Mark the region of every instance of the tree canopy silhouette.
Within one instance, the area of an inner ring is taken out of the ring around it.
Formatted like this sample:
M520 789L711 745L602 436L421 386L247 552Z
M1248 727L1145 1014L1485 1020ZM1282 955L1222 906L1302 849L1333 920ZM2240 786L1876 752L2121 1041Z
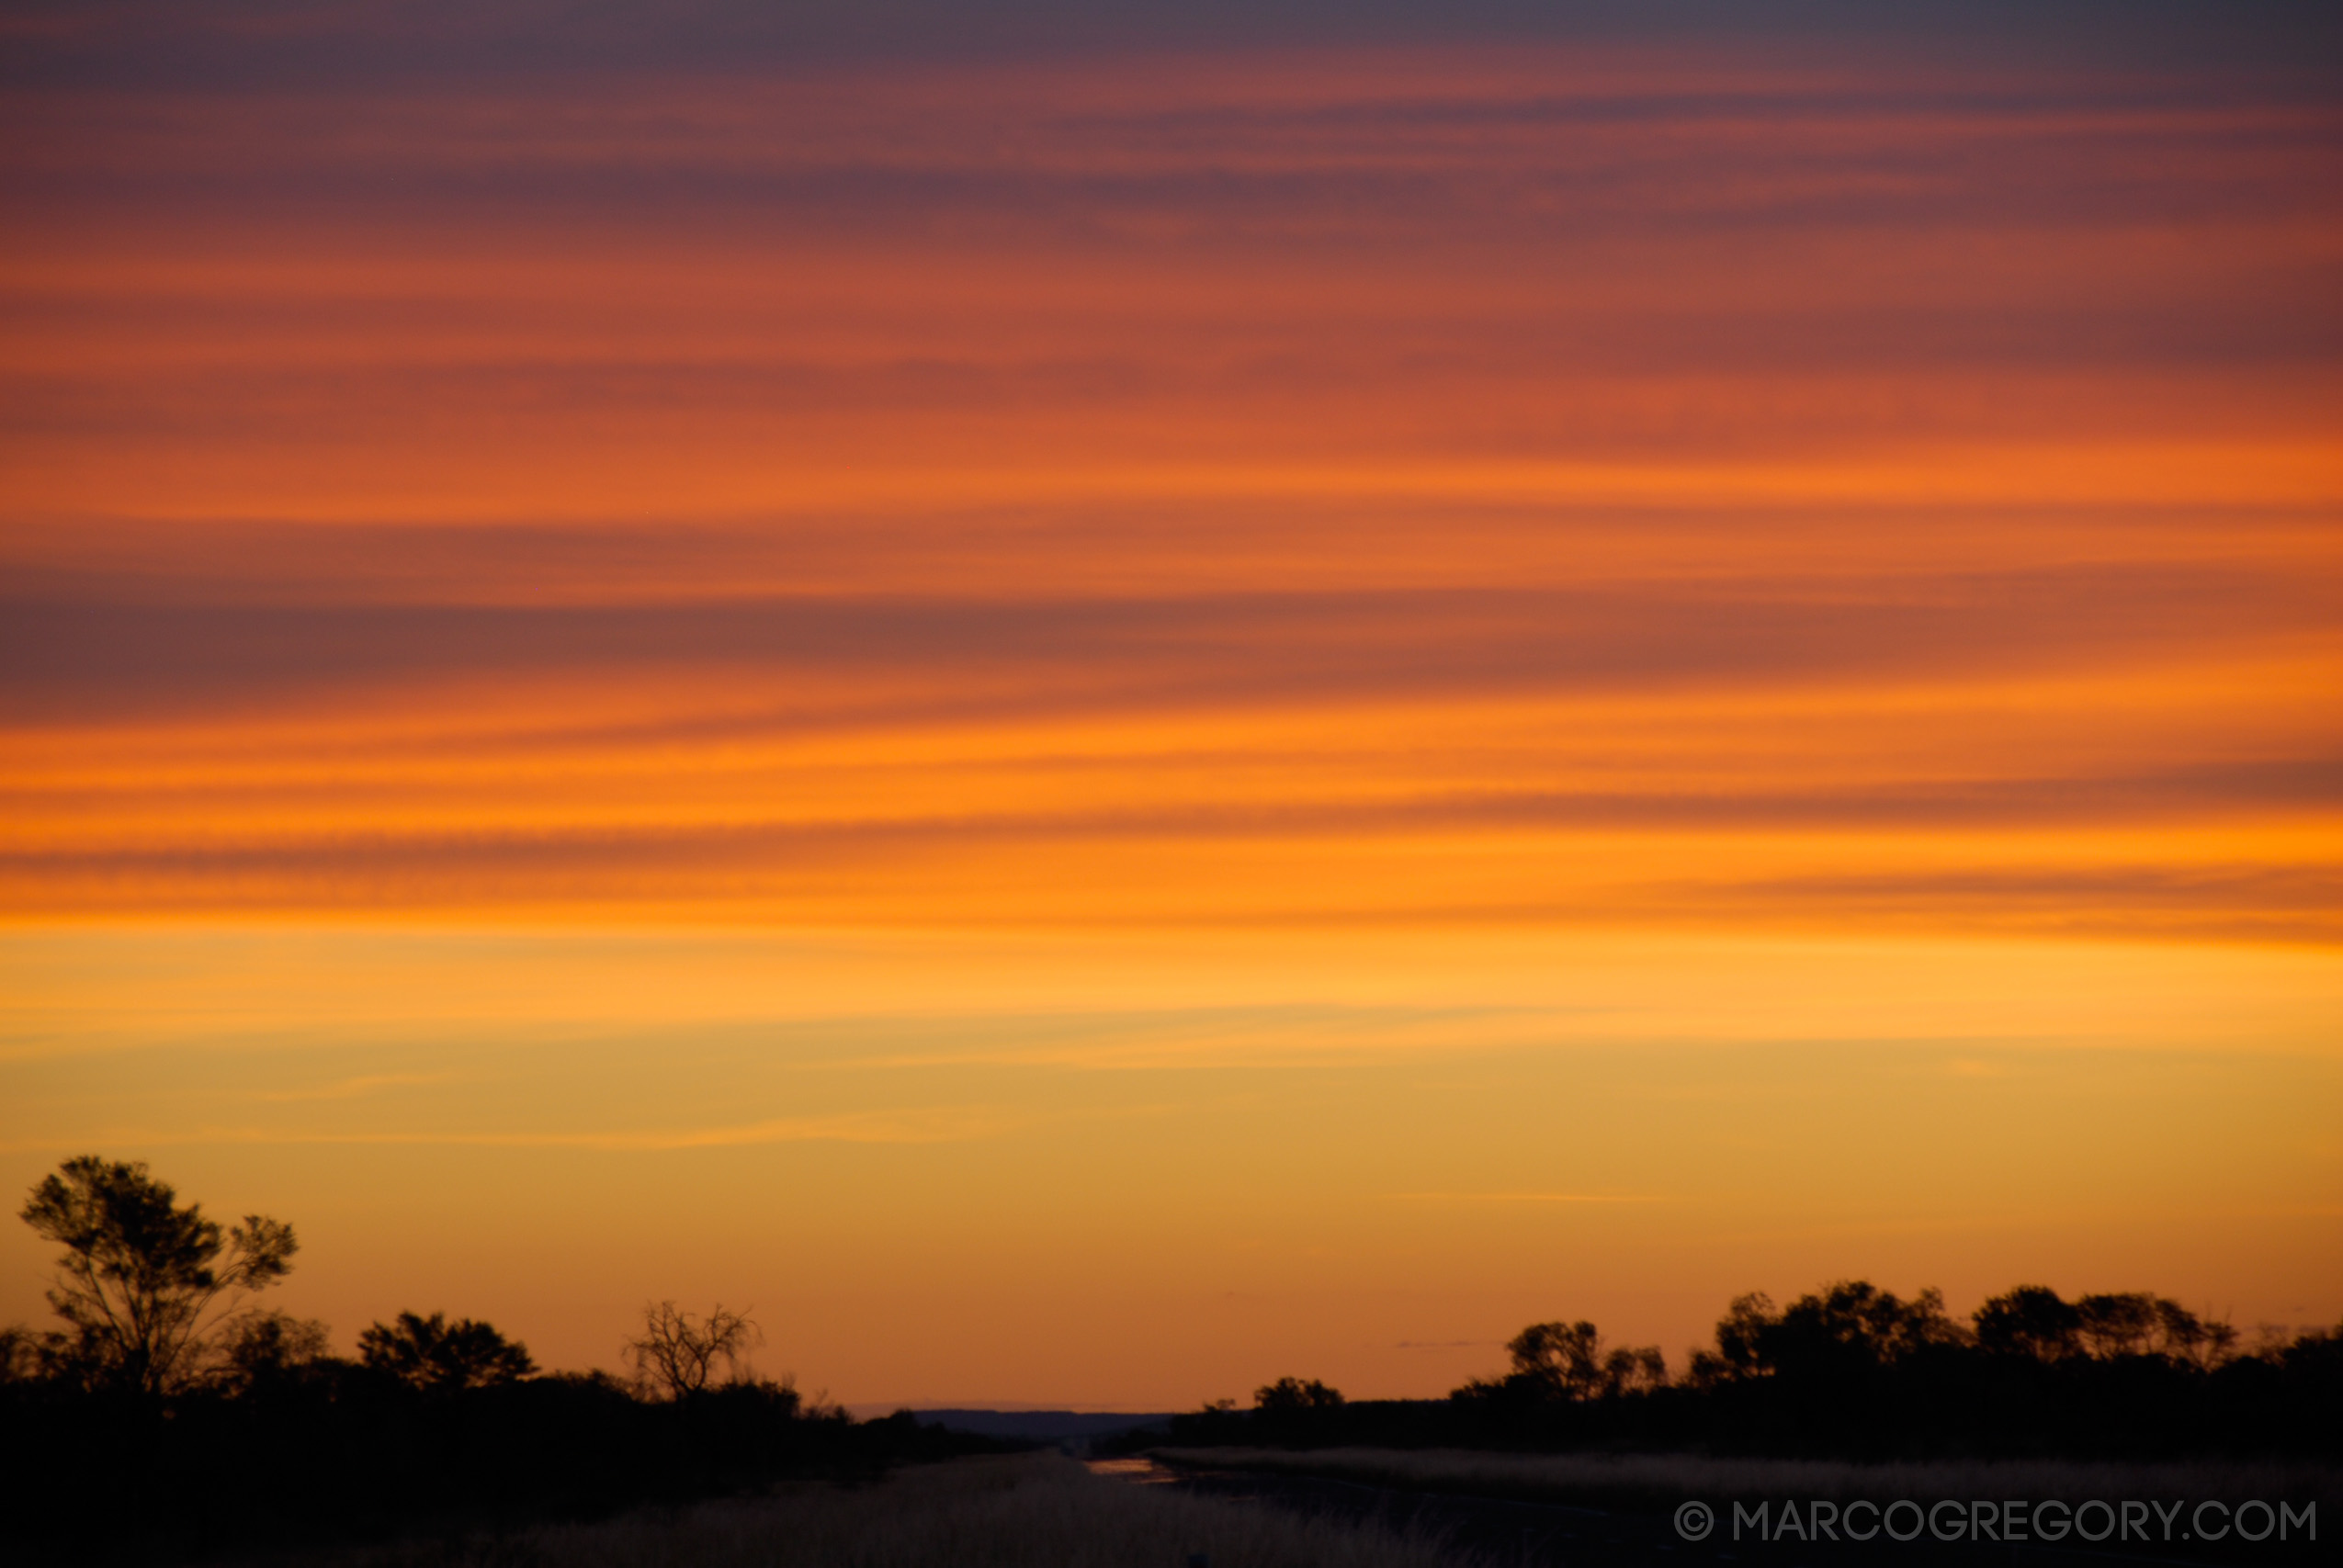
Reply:
M533 1373L537 1369L524 1344L508 1340L489 1324L466 1318L448 1323L441 1312L426 1317L402 1311L394 1325L374 1324L360 1335L358 1344L362 1366L426 1393L448 1393L515 1382Z
M156 1398L194 1380L204 1358L208 1312L283 1279L299 1247L290 1225L257 1214L225 1231L195 1203L178 1204L174 1187L154 1179L143 1162L108 1162L94 1155L69 1159L34 1188L19 1216L39 1235L63 1247L46 1299L69 1329L46 1337L41 1348L52 1362L86 1385Z

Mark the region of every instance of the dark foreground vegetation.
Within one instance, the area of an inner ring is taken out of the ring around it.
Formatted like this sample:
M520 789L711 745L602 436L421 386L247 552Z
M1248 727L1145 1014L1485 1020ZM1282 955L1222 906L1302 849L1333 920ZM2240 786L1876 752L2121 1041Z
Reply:
M1182 1445L1330 1446L1660 1450L1841 1459L2343 1457L2343 1328L2270 1336L2247 1348L2231 1328L2150 1293L2096 1294L2070 1302L2045 1286L2021 1286L1986 1303L1965 1323L1949 1316L1933 1290L1908 1300L1859 1281L1833 1284L1780 1309L1760 1293L1737 1298L1716 1327L1714 1346L1694 1351L1676 1376L1658 1348L1608 1348L1591 1322L1534 1324L1509 1344L1510 1371L1458 1388L1444 1401L1351 1402L1322 1383L1288 1378L1259 1390L1250 1412L1224 1404L1175 1420L1172 1438Z
M755 1325L719 1307L704 1316L653 1304L626 1351L635 1377L539 1372L526 1347L483 1322L408 1313L362 1332L356 1359L329 1354L326 1325L254 1307L249 1298L287 1274L297 1246L291 1227L258 1215L223 1228L137 1165L72 1159L33 1191L21 1217L61 1249L49 1300L62 1327L0 1329L0 1561L128 1562L424 1534L442 1537L737 1492L796 1476L867 1479L900 1462L998 1449L998 1444L920 1426L908 1414L866 1423L749 1370Z

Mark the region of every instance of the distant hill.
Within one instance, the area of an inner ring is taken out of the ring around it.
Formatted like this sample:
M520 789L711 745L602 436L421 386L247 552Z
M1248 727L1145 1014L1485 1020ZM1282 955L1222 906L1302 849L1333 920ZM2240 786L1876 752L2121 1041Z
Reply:
M922 1409L911 1412L922 1425L982 1436L1053 1442L1102 1438L1149 1427L1168 1427L1173 1413L1089 1413L1060 1410Z

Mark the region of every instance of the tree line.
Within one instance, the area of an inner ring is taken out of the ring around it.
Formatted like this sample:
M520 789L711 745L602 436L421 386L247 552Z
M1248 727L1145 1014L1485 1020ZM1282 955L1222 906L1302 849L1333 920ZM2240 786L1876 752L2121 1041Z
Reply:
M1613 1443L1852 1458L1965 1456L2171 1457L2213 1453L2329 1453L2343 1451L2343 1327L2264 1334L2247 1346L2232 1325L2152 1292L2091 1293L2069 1300L2044 1284L2021 1285L1991 1298L1963 1321L1948 1314L1937 1290L1907 1298L1862 1280L1832 1283L1779 1307L1762 1292L1735 1297L1715 1326L1711 1344L1692 1349L1676 1372L1658 1346L1612 1345L1590 1320L1533 1323L1507 1344L1508 1370L1467 1382L1443 1401L1353 1402L1318 1381L1287 1377L1258 1389L1251 1411L1226 1401L1174 1423L1177 1441L1560 1447Z
M289 1274L300 1246L292 1225L258 1214L223 1226L138 1162L70 1158L32 1189L19 1217L57 1250L48 1294L54 1326L0 1326L0 1515L26 1560L140 1560L206 1550L601 1512L636 1503L708 1495L797 1473L863 1474L901 1461L993 1446L899 1416L867 1423L754 1371L751 1359L763 1336L747 1312L650 1303L621 1353L629 1375L541 1371L525 1344L481 1320L406 1310L359 1333L354 1358L332 1353L328 1325L262 1305L261 1295Z
M248 1298L285 1279L300 1244L290 1224L257 1213L224 1228L138 1162L111 1162L87 1155L68 1160L34 1188L19 1216L38 1235L62 1247L46 1299L63 1326L41 1331L20 1325L0 1327L0 1379L148 1404L200 1392L243 1396L296 1382L365 1378L433 1396L516 1382L538 1371L526 1346L481 1321L405 1312L360 1332L355 1362L330 1355L328 1325L250 1303ZM641 1331L622 1347L637 1393L678 1401L719 1386L754 1382L745 1357L762 1335L747 1315L718 1305L703 1318L664 1302L645 1307Z

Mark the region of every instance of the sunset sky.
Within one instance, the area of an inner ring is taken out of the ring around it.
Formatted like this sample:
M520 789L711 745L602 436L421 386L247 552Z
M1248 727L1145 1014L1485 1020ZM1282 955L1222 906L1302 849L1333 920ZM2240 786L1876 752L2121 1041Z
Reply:
M2280 6L1232 6L83 4L11 6L0 35L0 1180L9 1202L70 1154L144 1159L213 1213L289 1219L304 1248L277 1303L356 1334L404 1308L488 1317L554 1366L607 1365L646 1299L754 1306L766 1370L846 1400L1183 1408L1294 1373L1366 1397L1444 1393L1530 1320L1581 1316L1681 1361L1733 1294L1859 1276L1966 1309L2011 1283L2157 1291L2253 1329L2343 1314L2343 26ZM0 1228L0 1322L43 1315L38 1239Z

